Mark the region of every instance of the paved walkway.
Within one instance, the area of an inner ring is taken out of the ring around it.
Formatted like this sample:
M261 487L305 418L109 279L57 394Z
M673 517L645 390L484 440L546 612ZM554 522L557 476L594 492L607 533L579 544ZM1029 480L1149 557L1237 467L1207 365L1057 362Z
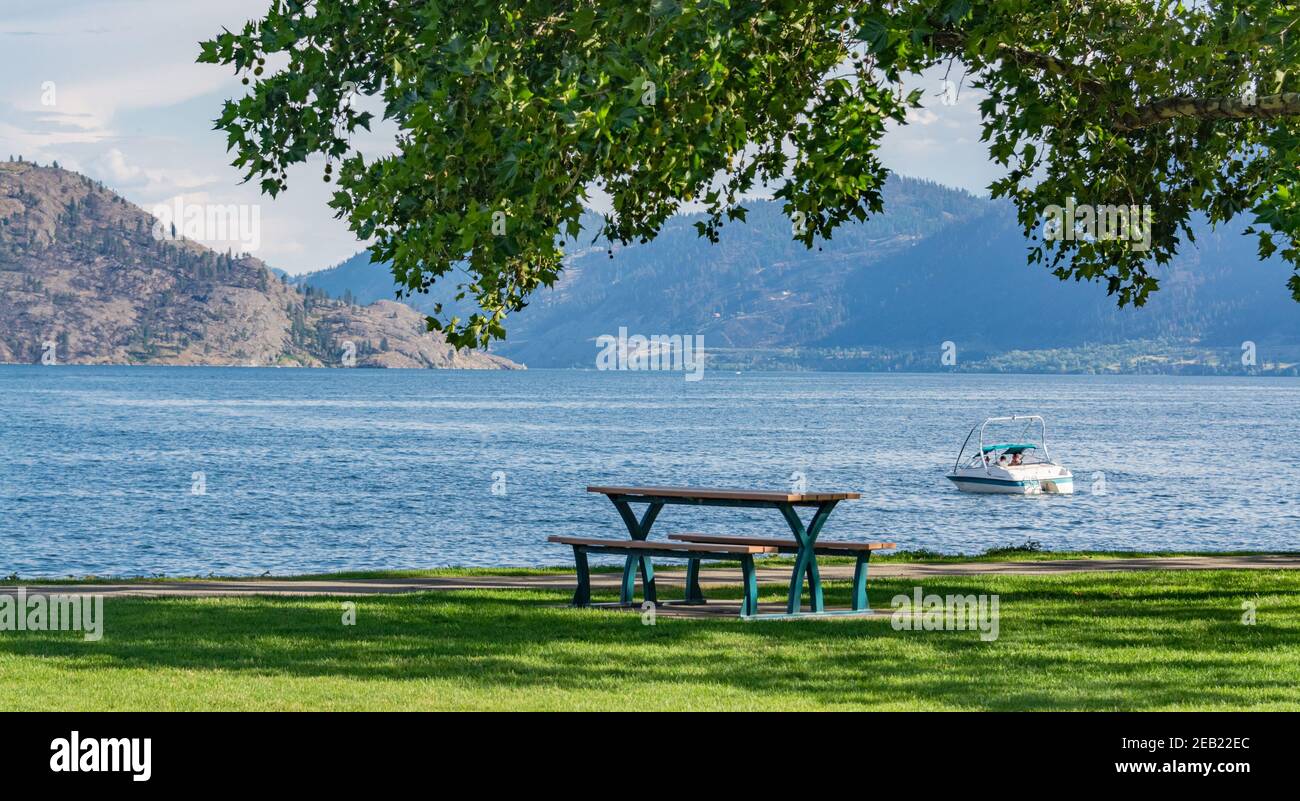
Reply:
M361 595L439 590L557 588L571 589L575 583L573 575L559 573L529 576L477 576L388 579L336 579L314 580L255 579L203 580L179 582L134 582L41 585L37 583L0 586L0 595L14 595L21 585L28 593L73 594L156 597L171 596L191 597L249 595L306 596L315 595ZM880 562L871 566L871 577L925 578L939 576L1011 575L1053 575L1093 571L1197 570L1222 569L1300 569L1300 555L1259 555L1057 560L1027 562L899 563ZM702 586L738 585L740 573L735 569L704 569L700 577ZM824 580L848 581L852 578L853 565L824 565L820 570ZM789 567L757 570L758 582L788 584L790 577ZM656 581L662 586L683 586L684 570L656 570ZM617 588L621 579L618 573L592 573L593 588Z

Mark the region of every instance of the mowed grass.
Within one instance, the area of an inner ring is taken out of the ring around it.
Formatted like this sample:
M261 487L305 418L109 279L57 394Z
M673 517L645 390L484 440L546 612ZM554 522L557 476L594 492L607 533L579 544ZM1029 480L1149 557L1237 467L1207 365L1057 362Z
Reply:
M1000 599L1000 637L985 643L977 631L895 631L887 618L795 621L686 620L659 616L651 627L633 612L566 609L567 593L547 590L448 591L355 598L106 599L104 639L87 643L77 632L0 632L0 709L253 710L294 709L1300 709L1300 571L1239 570L936 578L922 583L925 594L997 594ZM912 594L914 580L875 580L871 587L872 606L888 610L894 594ZM828 603L847 606L847 585L828 584ZM356 625L342 626L344 600L356 602ZM1256 625L1242 625L1243 602L1255 603ZM781 600L781 588L763 587L763 601ZM713 597L737 597L737 591L714 590Z

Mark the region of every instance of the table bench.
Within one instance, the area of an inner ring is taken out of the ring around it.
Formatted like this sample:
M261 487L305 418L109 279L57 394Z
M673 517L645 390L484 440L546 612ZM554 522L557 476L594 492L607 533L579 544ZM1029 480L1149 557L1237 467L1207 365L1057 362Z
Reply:
M548 536L548 542L572 546L574 554L577 577L577 586L573 600L573 606L584 607L591 605L590 575L587 553L603 553L646 559L651 557L672 558L688 558L698 576L698 564L701 559L739 562L742 570L743 597L740 614L745 617L757 614L757 583L753 558L755 554L778 553L776 546L758 544L689 542L674 541L664 542L561 536ZM658 603L653 574L650 578L643 584L645 600L650 603Z
M616 552L601 539L602 552L625 555L619 602L631 607L637 573L640 572L647 600L654 600L654 574L651 556L663 555L688 558L688 602L704 603L698 584L699 561L704 558L738 559L743 565L757 553L780 552L781 546L793 542L796 557L788 592L786 614L773 617L798 616L804 614L859 614L867 612L863 590L861 608L839 612L825 610L817 562L817 538L831 512L842 501L859 499L857 492L788 492L784 491L679 487L588 486L588 492L602 494L609 498L621 516L631 541L613 541L626 550ZM639 546L630 543L647 543L651 528L665 505L682 505L776 509L781 513L793 537L774 545L769 543L659 541ZM702 545L713 548L745 547L775 549L741 554L728 550L715 551L722 556L711 557L705 552L679 549L683 545ZM805 580L809 589L811 612L800 611ZM807 524L799 517L798 508L810 508L814 510ZM757 608L753 605L742 611L742 616L755 617ZM633 511L632 504L646 504L645 511L640 515ZM865 563L859 584L865 588ZM844 543L835 543L828 548L844 547Z
M850 556L855 558L855 566L852 584L852 611L870 611L867 598L866 585L870 554L875 551L895 548L897 544L890 542L863 542L821 541L814 544L813 548L816 555L835 556ZM749 536L739 536L687 533L668 535L669 540L690 544L731 545L774 548L777 553L798 554L800 544L792 538ZM702 603L704 599L698 581L700 559L692 557L688 564L686 584L686 598L688 602Z

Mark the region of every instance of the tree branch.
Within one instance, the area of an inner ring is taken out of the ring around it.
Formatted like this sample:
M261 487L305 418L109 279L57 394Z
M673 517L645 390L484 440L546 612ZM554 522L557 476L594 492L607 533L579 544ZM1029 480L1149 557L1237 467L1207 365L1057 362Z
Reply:
M1115 129L1124 132L1134 131L1179 118L1191 118L1205 120L1268 119L1276 117L1300 115L1300 93L1290 92L1258 97L1249 100L1241 97L1197 98L1179 96L1157 101L1137 109L1114 124Z
M1000 42L996 49L999 58L1003 58L1053 74L1065 76L1078 80L1084 87L1094 91L1101 91L1109 86L1106 82L1087 73L1087 67L1052 55ZM964 34L953 32L937 32L929 38L936 48L959 55L965 54L968 40Z
M1244 97L1194 98L1186 96L1177 96L1155 101L1139 108L1113 123L1111 127L1120 132L1131 132L1181 118L1208 120L1269 119L1284 116L1300 116L1300 93L1290 92L1248 99ZM1082 88L1096 92L1108 88L1108 83L1087 73L1087 67L1049 54L1002 43L995 49L999 57L1049 73L1077 80ZM958 54L965 54L968 41L964 34L951 31L940 31L930 36L930 41L937 49Z

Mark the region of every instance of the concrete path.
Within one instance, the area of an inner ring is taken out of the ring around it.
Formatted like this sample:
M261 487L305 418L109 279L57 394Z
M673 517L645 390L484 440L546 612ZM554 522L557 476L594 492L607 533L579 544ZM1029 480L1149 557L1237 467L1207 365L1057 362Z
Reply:
M0 595L14 595L21 586L29 593L64 594L102 594L107 596L186 597L249 595L306 596L319 595L361 595L439 590L549 588L572 589L574 576L560 573L534 576L478 576L393 579L329 579L323 580L243 579L166 582L137 581L116 583L59 584L7 584L0 587ZM901 563L882 562L871 566L871 577L923 578L945 576L1012 575L1055 575L1078 572L1111 571L1255 569L1300 569L1300 555L1259 555L1057 560L1029 562ZM739 569L702 569L702 586L739 585ZM759 583L788 584L791 574L788 567L757 570ZM846 581L852 578L853 565L828 565L821 568L823 580ZM662 586L683 586L684 570L656 570L657 582ZM621 577L616 573L592 573L593 588L617 588Z

